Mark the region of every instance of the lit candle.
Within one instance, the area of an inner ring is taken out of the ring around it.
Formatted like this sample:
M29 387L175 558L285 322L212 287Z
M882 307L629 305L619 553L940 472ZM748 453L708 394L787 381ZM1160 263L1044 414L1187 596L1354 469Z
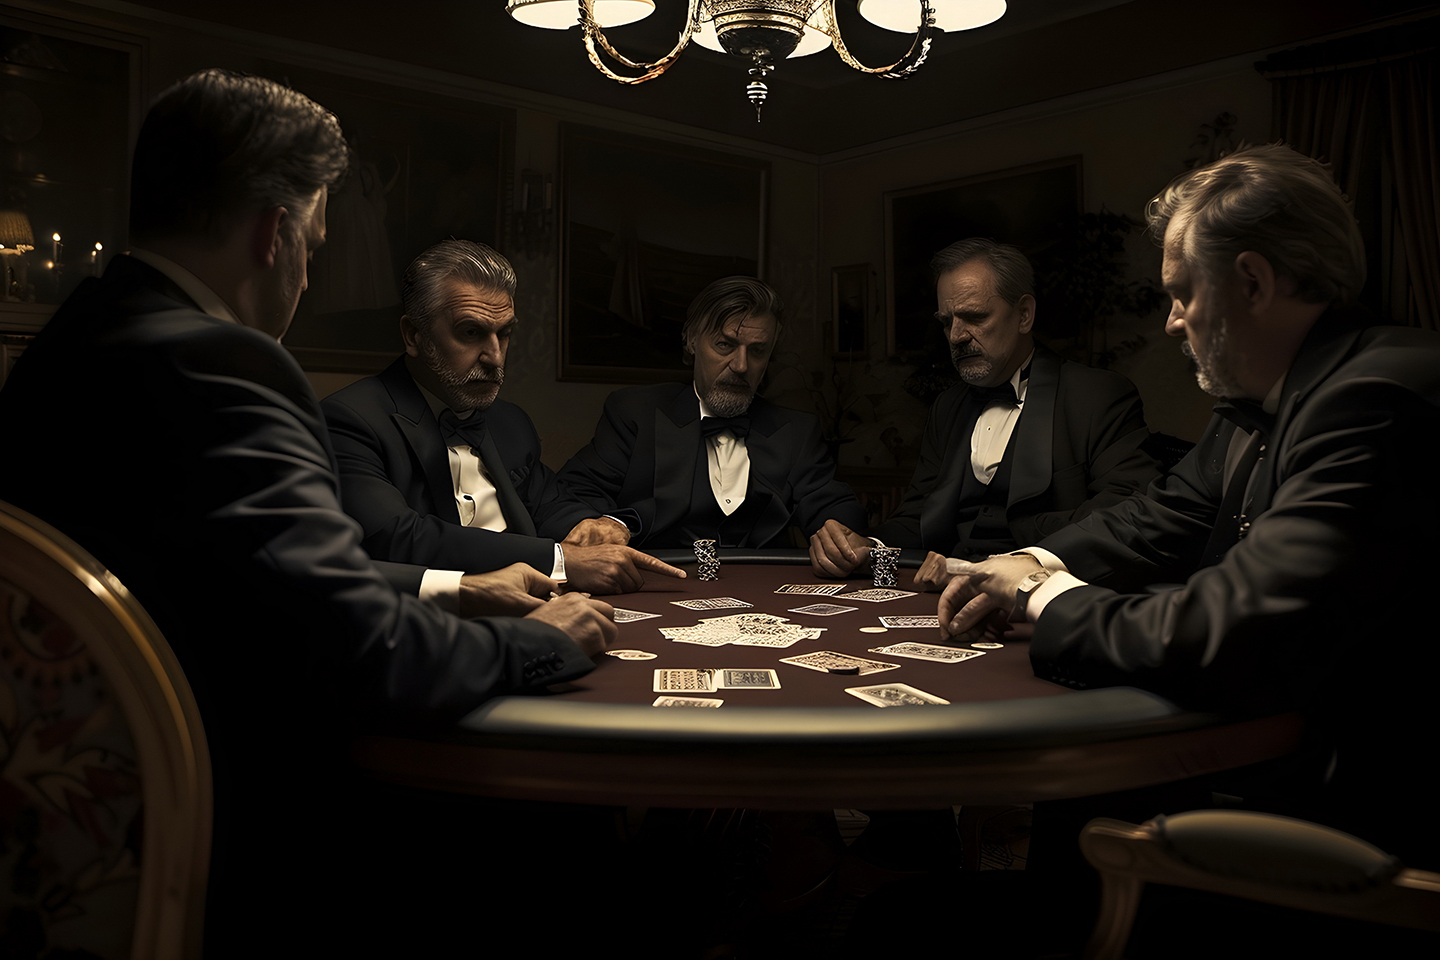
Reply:
M95 242L94 248L91 252L91 272L93 276L97 277L101 276L102 270L102 265L101 252L103 249L103 244L99 242Z
M52 234L52 259L57 265L60 261L60 246L61 236L57 232Z

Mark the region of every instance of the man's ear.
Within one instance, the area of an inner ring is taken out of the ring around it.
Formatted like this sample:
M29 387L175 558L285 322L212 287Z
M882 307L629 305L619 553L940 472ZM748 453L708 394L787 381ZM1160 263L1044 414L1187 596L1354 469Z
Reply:
M405 351L408 356L418 358L419 354L418 343L419 332L407 314L401 316L400 323L400 331L405 347Z
M1276 296L1278 279L1271 264L1264 256L1253 251L1246 251L1237 255L1234 266L1234 278L1246 303L1252 313L1259 313L1267 309Z
M1036 304L1033 296L1025 293L1016 304L1020 317L1018 329L1021 334L1029 334L1033 326Z
M253 222L250 243L252 256L259 265L268 268L273 267L277 259L281 243L281 229L288 222L289 214L287 208L280 206L266 208L256 216Z

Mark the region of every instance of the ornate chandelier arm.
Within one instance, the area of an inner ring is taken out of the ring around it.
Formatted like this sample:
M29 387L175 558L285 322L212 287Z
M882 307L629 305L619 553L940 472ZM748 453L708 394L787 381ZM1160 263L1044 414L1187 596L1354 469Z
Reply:
M677 44L668 54L654 62L639 62L630 60L618 52L605 37L601 28L594 18L593 0L580 0L580 22L589 61L605 76L620 83L630 85L646 82L663 74L678 58L695 32L699 29L701 0L689 0L686 25L680 34ZM644 72L640 77L628 77L614 72L602 61L596 48L598 44L604 52L623 66Z
M928 0L921 0L921 17L915 38L906 54L894 63L887 66L873 68L864 66L848 50L844 42L834 14L834 0L823 0L824 28L831 38L836 52L847 65L858 71L893 79L902 79L914 72L925 62L931 44L934 24L934 11Z

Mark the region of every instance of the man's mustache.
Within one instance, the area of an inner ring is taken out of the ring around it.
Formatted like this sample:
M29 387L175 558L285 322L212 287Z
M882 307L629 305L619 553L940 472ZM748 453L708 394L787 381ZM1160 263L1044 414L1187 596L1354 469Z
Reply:
M734 379L717 379L716 386L732 387L749 391L750 387L749 383L741 377Z
M504 366L485 364L478 364L465 375L463 383L468 384L486 382L498 385L503 384L505 375Z
M983 353L977 348L964 348L957 346L952 346L950 351L952 358L952 362L958 362L965 359L983 356Z

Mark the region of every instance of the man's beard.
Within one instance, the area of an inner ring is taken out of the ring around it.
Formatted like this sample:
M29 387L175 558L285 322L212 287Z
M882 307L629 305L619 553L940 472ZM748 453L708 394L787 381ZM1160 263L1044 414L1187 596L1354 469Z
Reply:
M453 410L459 412L469 410L485 411L499 394L489 388L501 386L504 380L504 366L479 363L462 372L451 369L429 336L420 336L419 343L421 358L435 375L443 390L442 400Z
M953 364L961 380L969 384L978 384L988 379L994 373L994 363L977 350L951 343L950 351ZM981 362L968 364L962 368L962 361L976 357Z
M1200 389L1209 395L1222 399L1241 396L1243 391L1235 379L1227 352L1229 346L1225 321L1222 316L1216 323L1208 342L1202 352L1197 353L1188 340L1183 343L1181 349L1183 354L1195 363L1195 375Z
M746 413L754 397L754 392L746 381L716 381L707 392L704 399L713 414L719 417L737 417Z

